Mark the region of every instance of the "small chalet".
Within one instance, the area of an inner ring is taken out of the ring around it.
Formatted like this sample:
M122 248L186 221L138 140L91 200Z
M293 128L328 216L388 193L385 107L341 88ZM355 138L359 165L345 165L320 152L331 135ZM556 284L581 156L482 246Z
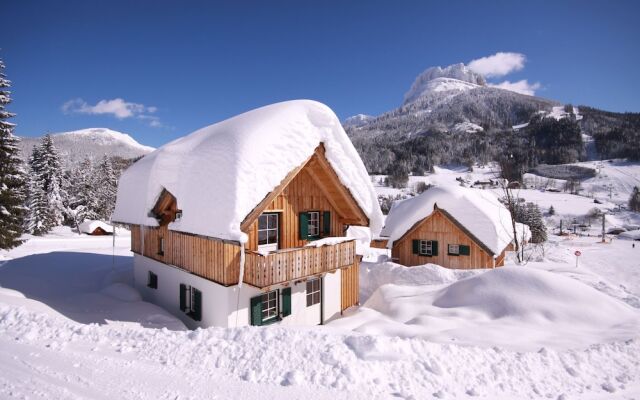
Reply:
M112 226L107 223L103 221L95 220L84 220L78 227L80 233L97 236L102 235L112 235L114 231Z
M395 203L390 211L381 235L388 238L387 247L391 249L392 259L406 266L412 266L432 263L448 268L461 269L492 268L504 265L506 251L511 250L513 239L513 230L509 210L491 193L483 190L453 186L449 187L434 187L415 197ZM517 223L517 230L528 232L528 227Z
M177 315L190 327L261 325L276 323L303 325L323 324L359 301L359 257L353 238L348 237L347 230L351 225L380 230L382 219L375 192L362 162L335 115L328 107L314 101L300 100L266 106L207 127L167 144L133 164L121 177L113 220L130 225L136 287L146 300L157 303Z

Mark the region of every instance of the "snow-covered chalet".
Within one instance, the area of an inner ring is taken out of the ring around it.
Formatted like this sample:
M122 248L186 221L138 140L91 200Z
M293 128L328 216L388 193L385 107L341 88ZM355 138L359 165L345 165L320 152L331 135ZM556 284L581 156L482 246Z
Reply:
M348 233L349 226L365 226L376 232L381 228L382 217L370 179L362 162L335 114L325 105L310 100L296 100L263 107L201 129L167 144L133 164L121 177L113 220L130 225L136 287L147 301L156 303L179 316L189 327L261 325L274 323L304 325L322 324L358 302L359 257L356 251L356 242Z
M432 263L448 268L461 269L492 268L504 265L506 252L512 249L514 238L511 216L508 210L491 191L451 186L438 186L429 189L418 196L394 203L385 222L381 235L387 242L387 247L391 249L392 259L406 266L412 266ZM519 239L529 240L530 234L528 226L516 223L516 230Z

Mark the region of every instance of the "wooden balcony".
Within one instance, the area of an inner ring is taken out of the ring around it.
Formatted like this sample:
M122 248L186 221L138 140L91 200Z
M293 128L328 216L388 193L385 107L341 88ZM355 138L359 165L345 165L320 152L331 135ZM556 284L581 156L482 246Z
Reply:
M351 266L356 262L355 241L351 240L341 243L316 247L312 246L280 250L265 255L247 250L245 257L244 282L253 286L261 288L336 270L340 268Z

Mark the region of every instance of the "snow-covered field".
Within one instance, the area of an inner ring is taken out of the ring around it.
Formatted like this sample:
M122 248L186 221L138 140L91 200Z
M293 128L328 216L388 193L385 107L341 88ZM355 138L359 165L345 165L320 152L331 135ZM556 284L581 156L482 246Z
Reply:
M112 237L81 236L61 228L46 237L33 238L12 251L0 253L0 398L125 399L305 398L309 399L364 398L606 399L611 398L632 399L640 397L640 242L619 238L601 245L595 225L587 233L595 236L552 236L543 249L531 249L528 264L494 270L454 271L431 265L409 268L386 262L366 262L361 269L361 307L349 311L345 317L318 328L252 327L188 331L175 317L158 307L142 301L131 285L131 257L128 234L120 231L112 248ZM578 215L592 208L593 200L568 194L522 190L520 196L539 203L543 210L552 203L559 214ZM449 183L464 172L442 170L424 179ZM574 251L583 252L576 269ZM635 219L630 212L611 217Z

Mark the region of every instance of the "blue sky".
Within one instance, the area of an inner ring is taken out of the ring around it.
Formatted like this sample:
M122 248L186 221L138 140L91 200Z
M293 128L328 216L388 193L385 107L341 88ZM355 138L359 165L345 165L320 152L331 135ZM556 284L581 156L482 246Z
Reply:
M328 104L341 119L357 113L378 114L397 107L416 76L427 67L475 60L502 52L516 53L525 57L508 73L489 79L495 83L524 81L539 96L616 111L640 111L640 23L640 2L626 1L490 1L429 2L425 1L226 1L73 1L4 0L2 6L1 56L6 64L5 72L13 82L11 111L16 112L17 134L26 136L99 126L127 132L143 144L157 146L204 126L260 106L289 99L311 98Z

